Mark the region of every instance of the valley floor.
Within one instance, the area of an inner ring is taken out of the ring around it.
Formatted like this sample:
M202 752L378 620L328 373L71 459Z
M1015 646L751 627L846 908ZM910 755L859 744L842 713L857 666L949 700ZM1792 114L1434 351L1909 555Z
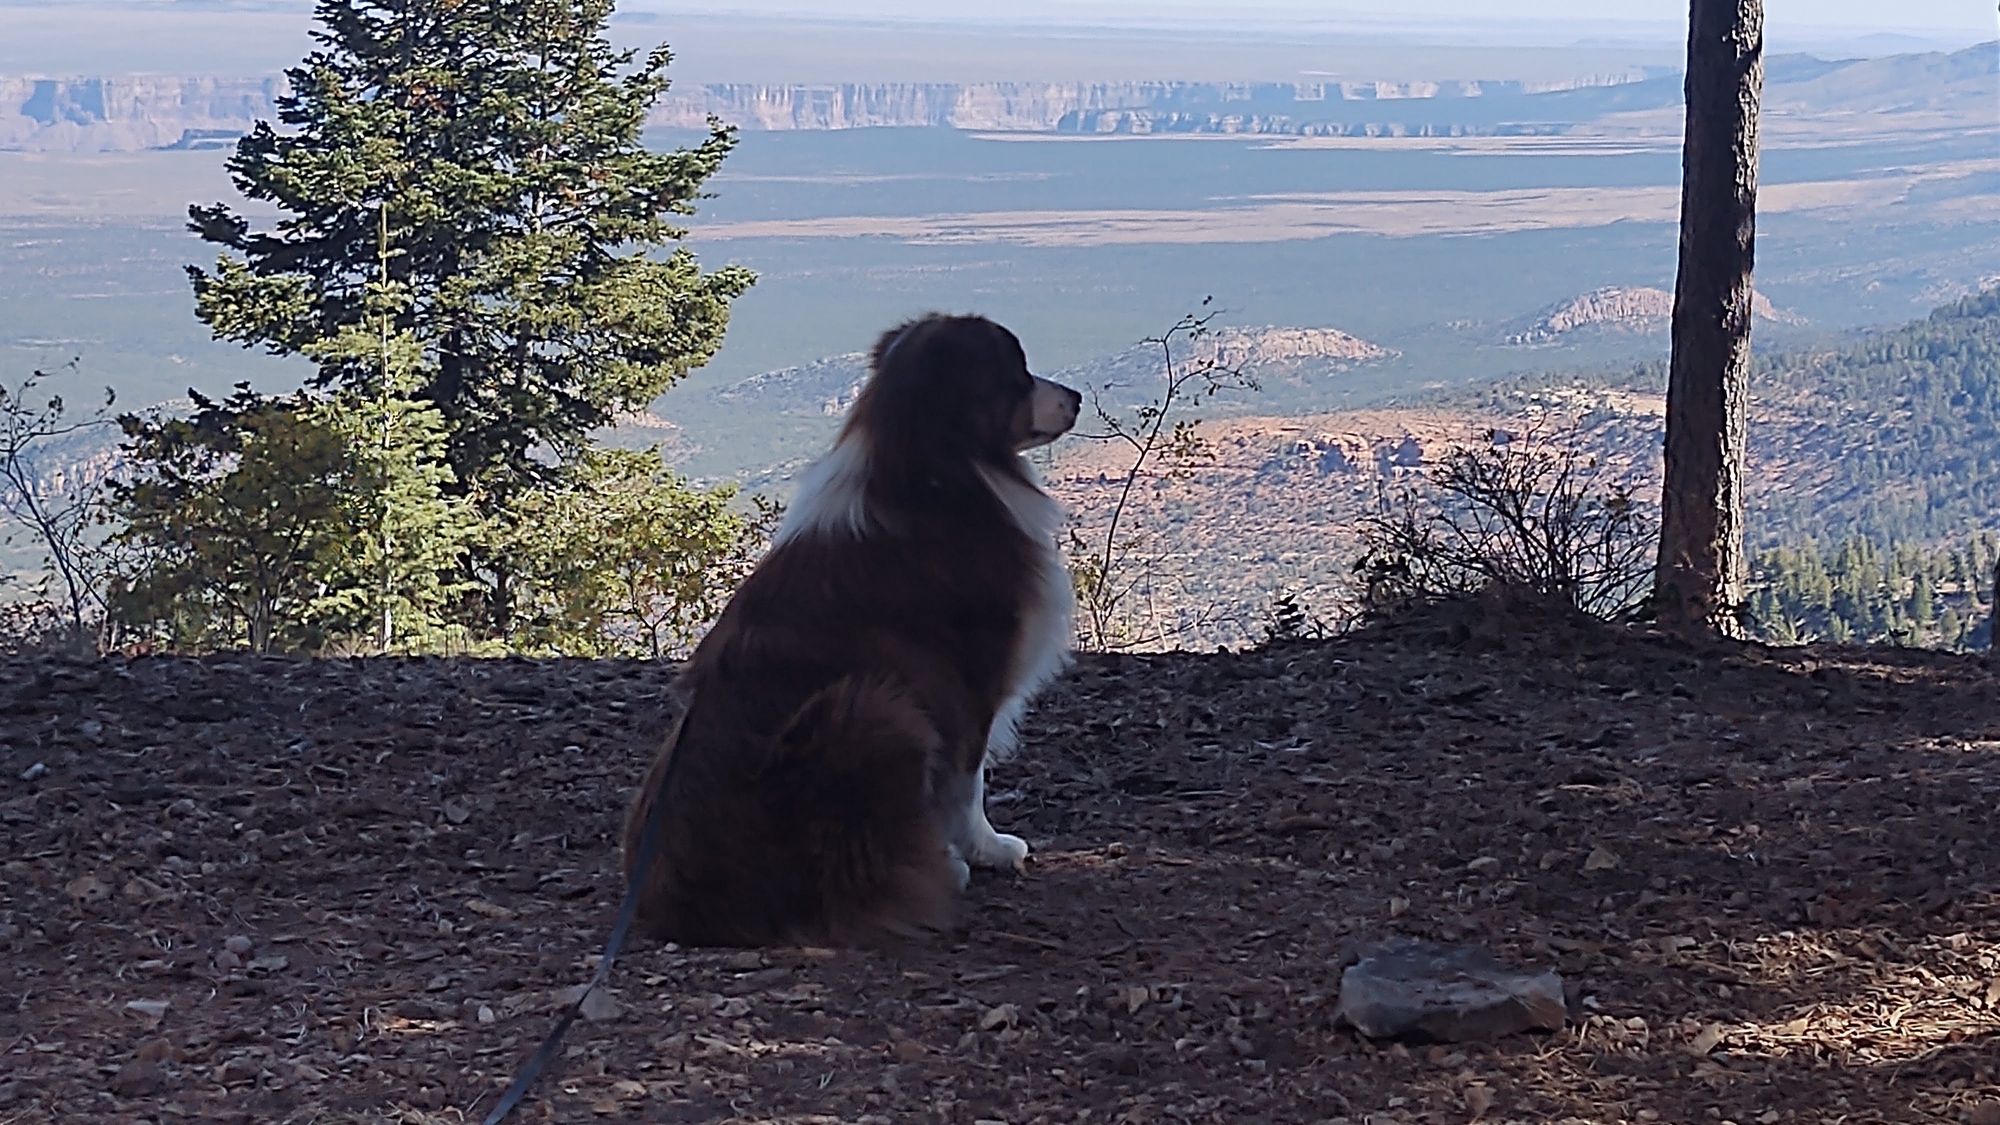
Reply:
M1033 719L1024 756L995 775L992 819L1037 847L1026 876L977 879L962 932L894 955L816 951L684 952L643 943L618 966L612 1003L572 1030L567 1056L519 1120L873 1122L2000 1121L2000 683L1982 660L1894 651L1688 648L1643 635L1523 622L1499 609L1456 608L1331 641L1237 654L1085 658ZM475 1121L550 1024L560 993L586 979L619 891L615 833L663 717L665 668L592 662L137 660L91 664L16 657L0 668L0 1121ZM1329 1024L1343 959L1358 943L1393 933L1482 942L1519 964L1556 967L1574 986L1571 1029L1486 1046L1375 1046Z

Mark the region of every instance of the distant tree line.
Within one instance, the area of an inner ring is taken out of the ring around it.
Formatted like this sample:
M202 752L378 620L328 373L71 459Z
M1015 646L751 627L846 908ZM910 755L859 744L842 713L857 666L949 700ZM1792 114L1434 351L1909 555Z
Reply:
M1814 418L1828 447L1839 451L1842 488L1832 492L1778 492L1764 499L1758 537L1768 544L1859 533L1883 541L1931 541L1958 534L1969 524L1992 528L2000 518L1994 499L2000 495L2000 287L1946 305L1925 318L1842 347L1773 364L1759 378L1760 394Z
M1939 547L1905 543L1883 546L1870 539L1807 543L1762 551L1753 559L1749 616L1757 636L1775 643L1830 642L1890 643L1929 648L1982 651L1990 646L1994 566L2000 558L2000 535L1989 531L1968 536L1963 543Z

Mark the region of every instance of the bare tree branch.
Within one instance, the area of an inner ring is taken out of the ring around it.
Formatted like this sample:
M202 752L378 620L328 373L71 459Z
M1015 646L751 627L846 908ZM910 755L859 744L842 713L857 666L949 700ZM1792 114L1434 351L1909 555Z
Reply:
M1160 586L1180 580L1160 572L1158 552L1145 558L1140 534L1128 526L1134 492L1142 478L1185 474L1207 459L1209 451L1188 412L1227 390L1256 390L1255 380L1227 361L1219 347L1206 346L1217 310L1186 314L1164 333L1140 341L1160 354L1157 395L1126 413L1109 404L1106 393L1118 385L1091 386L1088 395L1098 422L1098 432L1077 435L1087 440L1123 443L1132 456L1115 485L1117 493L1101 539L1092 541L1072 527L1068 547L1078 592L1080 648L1103 651L1161 644L1213 622L1213 609L1197 612L1195 620L1162 620L1155 596ZM1148 605L1136 605L1143 592ZM1201 302L1207 311L1213 298Z

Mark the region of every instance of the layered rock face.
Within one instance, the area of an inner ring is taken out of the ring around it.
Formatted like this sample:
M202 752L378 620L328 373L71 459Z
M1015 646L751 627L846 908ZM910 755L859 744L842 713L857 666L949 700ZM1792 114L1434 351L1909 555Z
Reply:
M700 128L711 114L747 130L826 130L873 127L946 127L966 130L1097 133L1212 132L1294 134L1443 131L1484 131L1504 126L1485 121L1440 122L1434 104L1411 116L1412 103L1492 102L1640 81L1646 76L1635 72L1591 77L1566 82L1252 83L1177 82L792 85L717 84L666 97L654 113L655 125Z
M63 79L0 76L0 149L87 152L131 151L177 147L241 135L256 121L275 117L275 100L285 87L283 78L230 78L133 75L118 77Z
M1646 77L1636 71L1561 82L1253 83L1174 82L1066 83L858 83L819 85L714 84L669 92L649 119L657 127L701 128L712 115L747 130L833 130L878 127L937 127L982 131L1136 134L1177 132L1300 135L1524 132L1554 127L1521 110L1543 95L1630 84ZM0 149L48 151L129 151L197 145L228 139L275 115L275 99L286 89L283 77L238 78L138 75L76 78L0 76Z

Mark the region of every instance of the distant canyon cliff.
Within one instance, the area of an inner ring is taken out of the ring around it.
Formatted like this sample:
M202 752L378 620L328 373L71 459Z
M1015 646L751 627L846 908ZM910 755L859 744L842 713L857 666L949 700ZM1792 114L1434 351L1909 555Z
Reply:
M1573 94L1647 84L1648 75L1636 71L1561 82L1249 83L1189 82L773 85L718 84L671 91L654 110L649 123L664 128L701 128L711 115L747 130L834 130L877 127L937 127L983 131L1101 134L1192 133L1302 135L1457 135L1551 131L1593 107L1573 103ZM76 78L0 76L0 149L83 152L132 151L216 144L244 133L256 119L273 119L283 78L136 76Z
M938 127L977 131L1088 135L1255 134L1302 136L1459 136L1548 134L1613 123L1617 133L1679 137L1682 78L1676 70L1635 69L1558 81L1274 82L854 83L819 85L717 84L676 88L665 96L650 117L656 127L701 128L711 115L748 130L833 130L875 127ZM90 153L215 145L241 134L258 119L271 120L285 79L144 75L78 78L0 75L0 149ZM1767 64L1765 101L1774 128L1802 122L1822 131L1865 121L1882 130L1991 128L1992 84L2000 55L1989 44L1960 51L1832 61L1796 55L1772 57Z
M1093 134L1184 132L1319 135L1379 132L1473 131L1487 114L1456 114L1445 106L1474 101L1517 102L1543 94L1637 83L1648 76L1637 71L1556 83L1489 82L1307 83L1126 82L1110 83L854 84L819 86L711 85L685 96L668 95L653 117L656 125L699 128L711 114L748 130L826 130L872 127L927 126L979 131L1063 132Z
M118 77L61 79L0 75L0 149L66 152L114 152L179 147L239 136L259 120L275 120L275 99L287 89L283 77L235 78L134 75Z

